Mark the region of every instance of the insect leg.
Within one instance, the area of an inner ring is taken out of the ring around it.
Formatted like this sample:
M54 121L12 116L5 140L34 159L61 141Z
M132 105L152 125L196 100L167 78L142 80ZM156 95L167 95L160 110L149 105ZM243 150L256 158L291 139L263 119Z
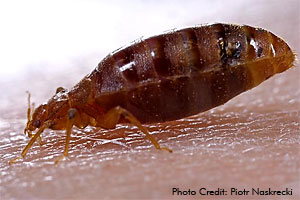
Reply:
M50 122L48 121L44 123L33 137L31 137L31 139L27 145L22 152L20 157L18 157L9 161L9 164L12 164L13 163L19 159L24 158L26 155L28 151L36 140L36 139L40 137L40 135L44 130L50 126Z
M66 131L66 139L65 148L63 154L64 155L62 155L55 161L55 165L56 165L60 162L59 161L63 159L63 158L68 156L68 151L71 135L71 131L74 124L74 122L77 111L75 108L71 108L70 110L69 108L68 115L68 119Z
M131 123L137 126L146 136L152 143L155 147L157 149L165 150L171 152L172 152L172 150L168 148L164 147L160 147L160 146L156 140L150 135L148 130L139 122L137 118L133 116L130 112L123 108L119 106L118 106L114 108L113 108L106 113L105 116L98 119L97 120L97 121L101 127L106 128L114 128L115 126L118 122L121 116L123 117Z

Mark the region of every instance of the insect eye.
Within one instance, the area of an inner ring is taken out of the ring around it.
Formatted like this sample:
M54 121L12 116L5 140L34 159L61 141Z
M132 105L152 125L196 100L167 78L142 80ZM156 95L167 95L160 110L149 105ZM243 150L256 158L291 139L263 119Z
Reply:
M37 120L34 122L34 126L37 128L41 127L40 126L40 120Z
M63 92L67 91L66 90L66 89L62 87L58 87L56 90L56 94L62 91Z

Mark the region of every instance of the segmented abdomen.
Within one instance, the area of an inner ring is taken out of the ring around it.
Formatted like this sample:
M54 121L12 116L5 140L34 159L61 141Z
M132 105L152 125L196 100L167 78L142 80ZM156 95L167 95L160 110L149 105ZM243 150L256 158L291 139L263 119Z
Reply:
M294 55L284 41L267 31L246 26L219 24L184 29L149 38L117 51L106 57L90 76L95 85L94 92L95 99L99 105L107 109L119 105L130 111L142 122L158 122L177 119L201 112L222 104L237 95L257 85L274 74L283 71L292 66Z

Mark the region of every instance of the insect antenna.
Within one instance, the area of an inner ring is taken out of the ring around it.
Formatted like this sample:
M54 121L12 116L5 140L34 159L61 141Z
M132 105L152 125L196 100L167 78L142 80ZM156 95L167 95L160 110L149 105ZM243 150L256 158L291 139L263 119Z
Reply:
M27 117L27 122L26 126L24 130L24 132L25 136L27 132L28 133L28 137L32 137L32 135L31 131L29 131L28 127L31 120L32 120L32 116L34 109L34 105L36 104L32 103L32 105L30 100L31 96L31 95L29 91L26 91L26 92L28 95L28 102Z

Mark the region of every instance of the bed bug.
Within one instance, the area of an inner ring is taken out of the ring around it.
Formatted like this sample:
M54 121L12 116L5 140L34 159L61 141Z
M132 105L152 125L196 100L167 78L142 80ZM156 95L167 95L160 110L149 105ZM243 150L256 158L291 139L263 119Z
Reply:
M64 153L56 160L56 163L68 154L68 149L72 127L84 128L89 125L112 130L119 123L130 123L138 127L153 144L155 148L172 152L169 148L161 147L142 124L162 122L179 119L202 112L223 104L237 95L254 87L275 74L283 72L293 66L295 55L284 41L270 32L265 30L244 25L220 24L207 25L176 30L163 34L145 39L111 53L100 62L96 68L69 91L61 87L57 88L56 93L48 102L37 107L31 115L30 96L28 98L28 121L24 131L31 139L19 157L10 161L11 164L20 158L24 158L26 154L35 141L40 138L41 133L47 128L55 130L66 130L66 140ZM36 134L31 133L37 129Z

